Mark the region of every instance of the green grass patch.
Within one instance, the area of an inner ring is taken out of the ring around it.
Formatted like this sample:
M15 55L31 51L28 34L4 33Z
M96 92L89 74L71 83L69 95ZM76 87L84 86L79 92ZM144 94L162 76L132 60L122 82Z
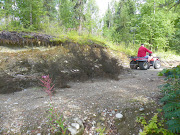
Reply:
M123 43L120 44L108 43L108 47L113 50L122 52L129 56L137 56L137 53L138 49L137 45L127 45Z
M175 61L179 61L180 59L180 54L178 54L174 51L170 51L166 52L162 51L158 51L160 52L156 52L154 53L162 59L160 60L169 61L173 61L171 60Z

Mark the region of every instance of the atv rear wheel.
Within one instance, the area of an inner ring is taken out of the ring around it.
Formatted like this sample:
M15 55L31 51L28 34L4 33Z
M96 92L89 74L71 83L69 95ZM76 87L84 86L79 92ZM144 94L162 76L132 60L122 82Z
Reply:
M156 60L154 63L154 69L159 69L161 66L161 64L159 60Z
M138 65L137 67L137 62L133 61L131 61L130 64L130 68L133 69L137 69Z
M139 66L141 70L147 70L149 67L149 63L145 61L141 62L139 62Z

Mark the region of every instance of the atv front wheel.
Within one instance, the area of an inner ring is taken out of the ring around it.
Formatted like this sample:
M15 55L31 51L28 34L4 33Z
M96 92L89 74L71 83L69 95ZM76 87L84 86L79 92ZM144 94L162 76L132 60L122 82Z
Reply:
M149 67L149 63L145 61L141 62L139 62L139 68L142 70L147 70Z
M154 69L159 69L161 66L161 64L159 60L156 60L154 63Z

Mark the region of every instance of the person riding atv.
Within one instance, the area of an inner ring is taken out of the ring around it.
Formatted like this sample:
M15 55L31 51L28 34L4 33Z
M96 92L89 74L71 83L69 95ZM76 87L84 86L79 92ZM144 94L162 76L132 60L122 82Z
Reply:
M152 66L156 69L159 69L161 66L160 61L158 57L155 57L151 56L152 53L153 52L144 47L144 44L141 44L141 47L139 48L137 57L135 57L131 56L130 59L131 57L130 68L133 69L137 69L138 67L142 70L146 70L150 68L150 66ZM148 52L149 54L149 56L145 54Z
M148 59L148 62L150 62L150 61L153 57L151 55L152 53L153 52L144 47L144 44L141 44L141 46L138 51L138 55L136 56L141 57L143 57ZM149 54L149 56L147 55L146 54L147 51Z

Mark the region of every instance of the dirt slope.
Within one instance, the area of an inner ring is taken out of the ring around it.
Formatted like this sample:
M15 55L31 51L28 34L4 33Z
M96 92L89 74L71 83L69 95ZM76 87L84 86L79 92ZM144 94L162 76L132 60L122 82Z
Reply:
M1 133L16 134L21 132L21 134L36 134L38 133L47 134L50 132L47 127L49 104L50 102L57 110L57 111L62 113L67 120L74 117L79 117L84 121L85 129L85 134L95 134L95 128L99 127L99 123L106 126L107 131L110 134L118 134L123 135L134 134L138 134L140 126L135 123L135 118L143 112L138 111L141 108L145 109L143 113L148 113L149 116L152 115L158 105L158 99L160 95L159 91L158 86L163 83L163 78L156 75L162 69L158 70L152 68L146 71L140 70L131 70L119 76L119 80L93 80L82 83L83 82L75 83L70 83L71 88L57 89L55 94L52 98L52 102L45 92L43 92L42 88L29 88L24 90L20 92L16 92L13 94L0 94L0 124ZM123 121L115 120L115 113L122 113L124 117Z

